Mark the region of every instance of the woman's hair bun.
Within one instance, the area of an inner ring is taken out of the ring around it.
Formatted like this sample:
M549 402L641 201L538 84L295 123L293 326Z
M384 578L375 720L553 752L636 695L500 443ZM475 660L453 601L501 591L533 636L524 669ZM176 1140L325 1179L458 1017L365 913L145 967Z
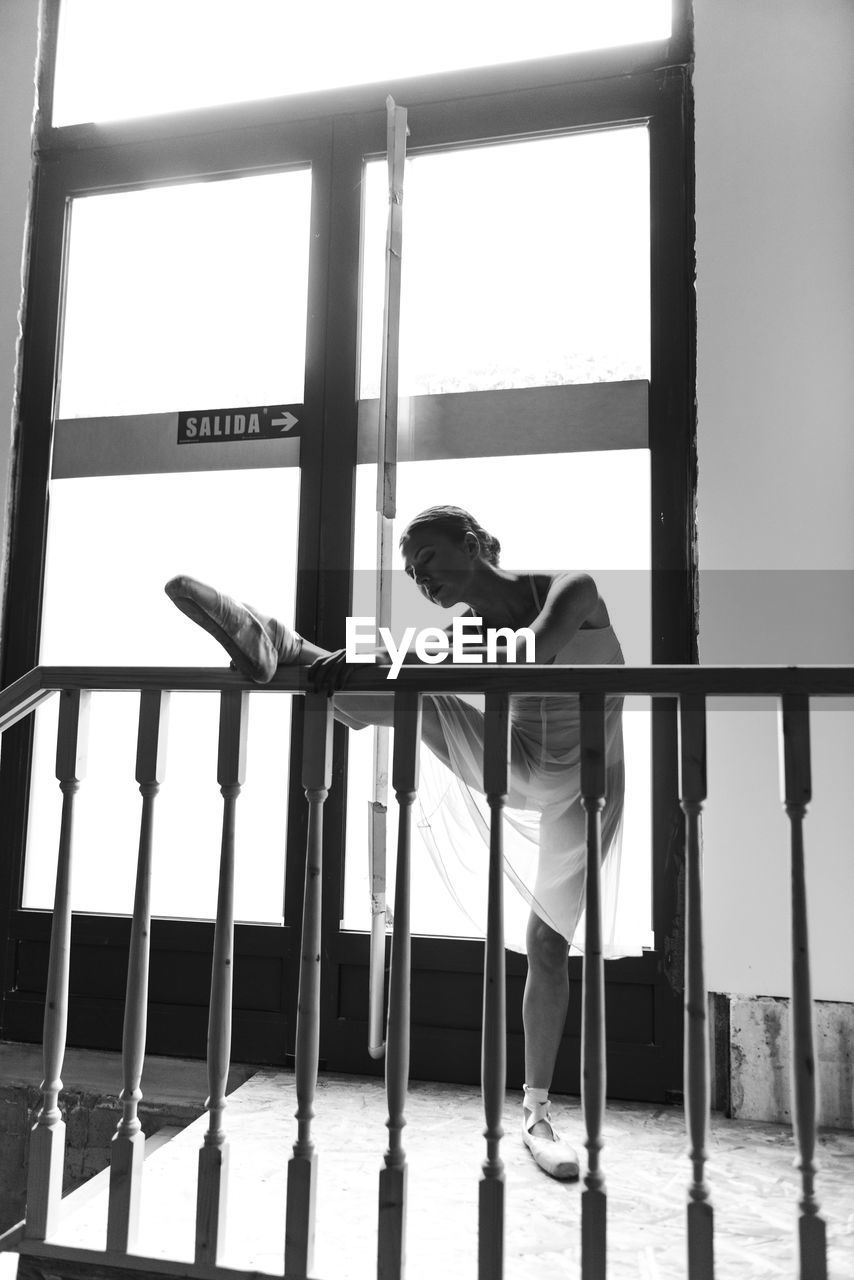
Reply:
M434 528L460 542L471 532L478 540L483 558L490 564L497 565L501 549L499 540L484 529L469 512L462 508L450 505L436 505L422 511L410 521L400 538L400 547L409 535L417 529Z

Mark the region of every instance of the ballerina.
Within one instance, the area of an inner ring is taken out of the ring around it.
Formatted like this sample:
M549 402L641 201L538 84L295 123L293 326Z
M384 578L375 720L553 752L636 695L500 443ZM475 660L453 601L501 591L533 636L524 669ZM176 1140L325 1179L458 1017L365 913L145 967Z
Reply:
M578 697L512 696L511 701L509 806L536 814L537 864L534 885L521 888L531 908L526 931L527 976L523 1000L525 1071L522 1134L537 1164L556 1179L577 1179L580 1167L576 1150L558 1134L551 1120L549 1092L568 1007L568 949L583 909L586 861L586 817L580 797L580 729ZM532 631L538 663L584 664L623 663L623 656L605 605L591 576L576 572L515 572L499 567L500 543L462 508L437 505L416 516L401 534L400 547L406 573L426 598L446 609L462 603L488 628ZM171 579L164 589L176 606L218 640L241 672L259 684L271 680L279 664L311 665L315 686L331 691L334 717L352 728L393 723L393 700L384 695L340 692L347 668L345 651L320 648L283 623L184 575ZM484 722L482 710L453 695L425 695L422 700L422 738L428 747L466 786L482 794ZM624 787L621 697L606 698L607 799L602 822L603 858L618 844L622 820ZM511 651L508 660L525 656Z

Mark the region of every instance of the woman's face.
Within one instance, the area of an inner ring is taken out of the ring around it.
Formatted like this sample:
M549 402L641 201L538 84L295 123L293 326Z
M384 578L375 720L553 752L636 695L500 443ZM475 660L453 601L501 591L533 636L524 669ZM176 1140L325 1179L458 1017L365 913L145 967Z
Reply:
M479 546L474 535L468 535L460 542L437 529L427 526L415 529L405 538L401 549L405 571L425 597L444 608L449 608L456 604L467 600L466 590L479 557Z

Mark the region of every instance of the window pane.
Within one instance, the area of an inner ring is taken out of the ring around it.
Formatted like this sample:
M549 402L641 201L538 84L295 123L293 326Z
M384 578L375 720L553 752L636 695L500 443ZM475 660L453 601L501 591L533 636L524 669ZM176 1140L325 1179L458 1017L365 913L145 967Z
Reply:
M55 125L138 116L212 104L249 100L450 70L527 60L588 49L664 39L671 33L671 0L531 0L521 9L516 0L431 0L430 4L384 0L320 0L312 4L285 4L278 0L89 0L62 0L54 111Z
M298 402L303 399L311 186L311 171L304 169L234 180L189 184L78 198L73 202L67 284L59 416L65 418L157 412L193 408Z
M643 450L446 460L403 464L398 467L398 517L394 523L393 544L412 515L438 502L464 506L502 542L501 565L513 569L586 569L595 575L628 664L650 662L650 540L649 453ZM626 800L616 940L632 950L651 945L650 800L650 737L648 700L627 699L625 716ZM351 733L348 756L348 812L343 926L352 929L370 928L370 889L368 873L368 803L372 798L372 730ZM454 904L415 822L413 838L419 843L412 864L412 931L449 936L471 936L472 924ZM375 616L375 466L367 464L357 468L354 615ZM446 625L453 614L423 601L401 571L392 574L392 633L401 636L404 626ZM396 830L395 803L392 795L388 828L389 905L393 905ZM527 909L508 886L505 894L519 929L523 932ZM456 851L476 861L488 855L478 836L471 848Z
M224 652L214 640L175 609L162 590L166 579L185 571L286 618L293 616L300 469L288 469L64 480L52 483L41 663L59 665L228 665ZM166 775L157 804L152 899L154 914L201 918L215 916L222 806L216 775L219 698L216 694L172 694ZM93 693L88 770L79 792L75 829L74 910L123 914L132 910L141 798L134 780L138 695ZM259 693L251 695L246 785L237 806L236 914L239 919L276 923L282 918L291 697ZM55 699L38 711L23 906L44 909L52 906L61 797L54 775L57 710Z
M647 128L632 127L410 157L404 177L400 373L400 392L404 395L648 378L649 374L649 158ZM387 206L387 163L377 160L366 165L361 374L361 398L379 396Z

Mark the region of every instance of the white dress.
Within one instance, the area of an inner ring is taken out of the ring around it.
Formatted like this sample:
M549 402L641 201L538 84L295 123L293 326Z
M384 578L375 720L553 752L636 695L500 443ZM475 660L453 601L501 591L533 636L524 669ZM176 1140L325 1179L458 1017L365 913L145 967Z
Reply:
M580 797L580 729L578 696L511 696L511 780L505 816L505 944L524 953L527 921L530 909L572 944L572 950L581 950L583 901L586 872L586 816ZM422 751L416 818L418 830L446 887L478 937L485 934L490 812L482 793L484 726L482 696L426 695L442 726L442 750ZM615 927L625 781L622 728L622 697L606 697L606 803L602 818L603 873L602 878L604 954L619 954L612 945ZM569 665L623 664L624 658L612 627L579 629L552 661ZM388 696L338 694L334 698L336 717L353 727L391 721L392 705Z
M508 947L522 952L529 908L580 951L586 863L586 815L580 797L580 725L578 696L515 696L511 698L511 730L514 762L505 816L505 940ZM431 697L443 726L448 755L447 765L429 751L423 752L417 816L421 834L449 891L478 934L485 932L489 810L482 793L483 726L482 699L440 695ZM609 944L614 938L625 782L621 697L606 697L606 803L602 818L603 878L603 932L606 954L616 954ZM612 627L580 629L553 660L566 665L623 664L623 655Z

